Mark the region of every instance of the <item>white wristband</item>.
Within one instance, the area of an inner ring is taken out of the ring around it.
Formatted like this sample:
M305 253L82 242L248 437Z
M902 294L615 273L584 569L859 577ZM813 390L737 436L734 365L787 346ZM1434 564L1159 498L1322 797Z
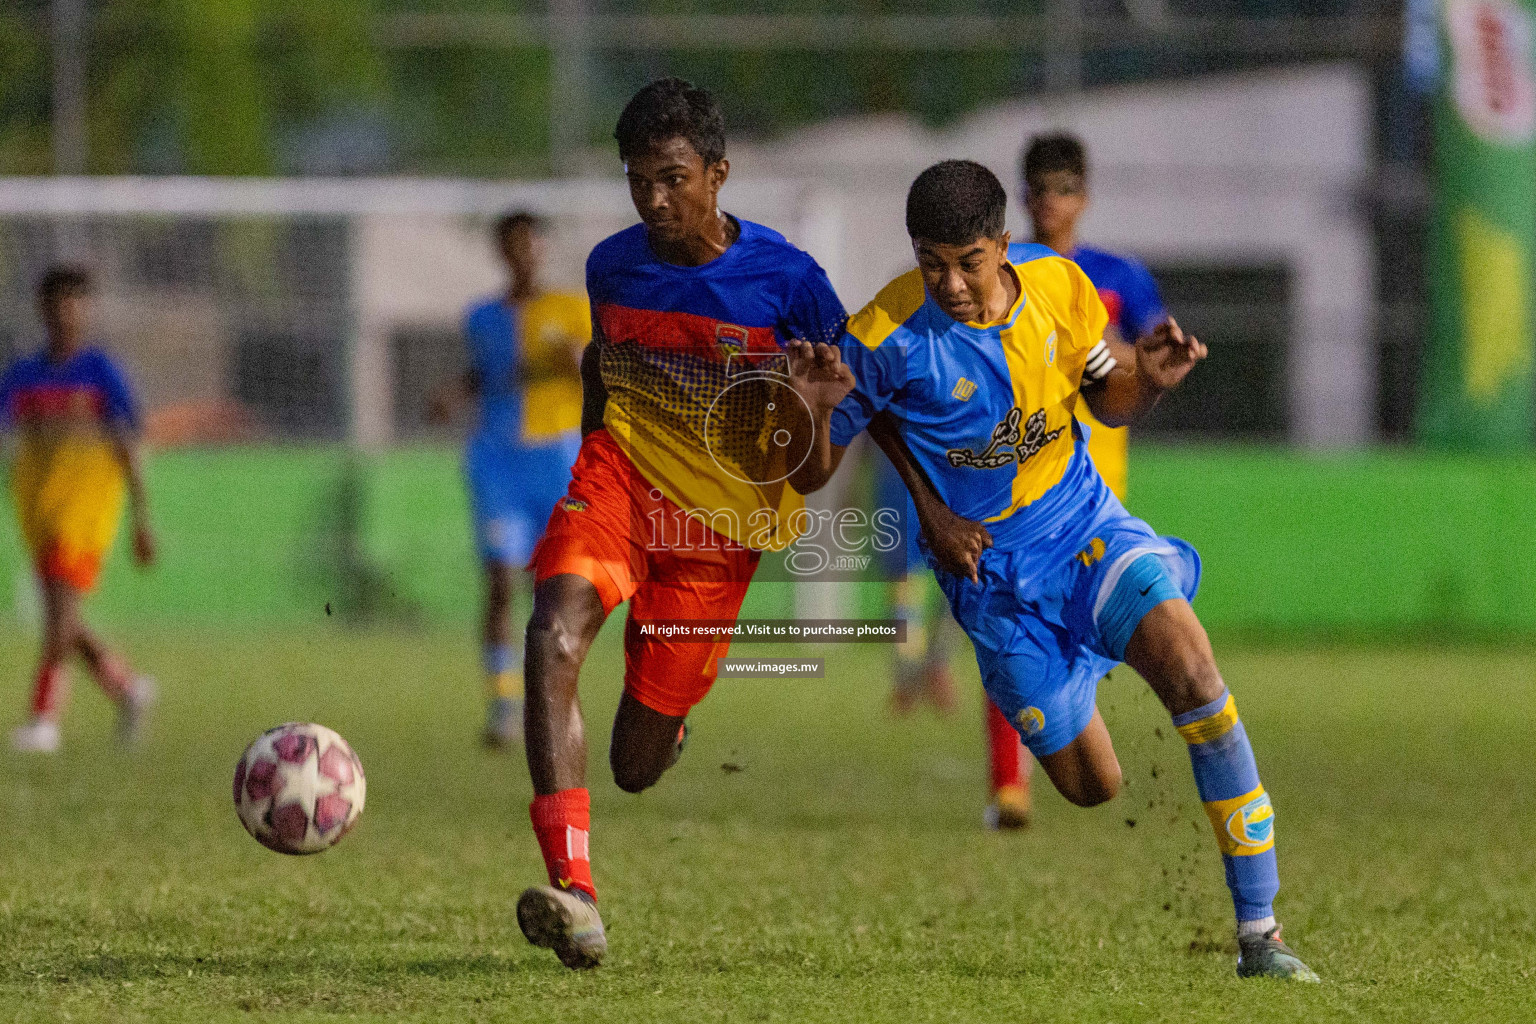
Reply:
M1111 353L1105 341L1101 339L1090 351L1087 357L1084 374L1093 381L1103 381L1117 365L1117 361Z

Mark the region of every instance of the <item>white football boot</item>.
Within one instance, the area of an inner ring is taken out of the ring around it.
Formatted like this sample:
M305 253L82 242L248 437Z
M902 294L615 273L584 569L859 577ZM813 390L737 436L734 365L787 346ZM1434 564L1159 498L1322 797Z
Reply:
M36 718L31 721L14 729L9 736L12 748L18 752L51 754L58 751L61 741L60 725L52 719Z
M593 968L599 965L607 949L605 930L595 902L580 890L563 890L550 886L542 885L529 888L522 893L517 905L517 917L521 930L531 944L552 949L564 965L573 969Z
M154 679L140 674L131 681L118 707L116 734L117 740L124 745L132 745L138 742L144 734L151 709L158 699L158 688Z

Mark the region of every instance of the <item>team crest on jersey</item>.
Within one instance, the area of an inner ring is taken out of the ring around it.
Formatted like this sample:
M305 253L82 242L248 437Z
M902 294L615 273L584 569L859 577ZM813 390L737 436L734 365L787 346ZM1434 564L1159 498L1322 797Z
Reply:
M1046 339L1044 349L1045 359L1046 365L1053 365L1056 356L1057 348L1057 332L1053 331Z
M968 401L976 392L979 385L962 376L951 392L953 397L961 401Z
M740 353L749 340L749 332L747 328L725 323L717 323L715 330L717 344L722 354L727 357Z
M1086 548L1075 556L1084 566L1090 568L1102 559L1106 549L1105 543L1101 538L1095 537Z
M583 512L587 510L589 504L585 501L580 499L569 497L565 497L560 501L559 506L566 511L575 512Z
M984 469L996 469L1014 462L1022 465L1065 432L1065 427L1046 432L1046 415L1044 409L1037 410L1024 421L1022 408L1014 407L994 429L988 446L979 453L967 448L947 450L947 456L951 466Z
M1023 737L1031 737L1040 733L1045 728L1045 719L1042 711L1038 707L1026 706L1014 719Z
M1238 844L1244 846L1261 846L1270 841L1273 835L1274 816L1272 807L1267 793L1261 793L1258 797L1234 811L1227 819L1226 828L1229 835Z

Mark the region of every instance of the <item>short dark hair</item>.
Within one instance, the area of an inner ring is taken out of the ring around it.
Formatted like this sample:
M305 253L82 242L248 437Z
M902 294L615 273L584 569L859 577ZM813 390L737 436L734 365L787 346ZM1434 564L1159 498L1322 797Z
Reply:
M1005 231L1007 197L1002 185L993 172L981 164L967 160L947 160L929 167L919 175L910 188L906 206L906 227L911 237L941 244L961 245L983 238L997 238Z
M521 228L536 233L542 232L546 226L545 219L530 211L520 209L506 212L497 218L494 227L494 237L499 244L513 231Z
M718 102L710 92L682 79L670 77L652 82L635 94L621 113L614 133L621 160L627 161L642 154L655 145L679 137L686 139L700 156L706 166L716 163L725 156L725 130L723 113Z
M36 300L44 306L50 306L65 294L72 292L90 292L93 286L90 274L83 267L73 264L56 264L49 267L39 279L36 289Z
M1033 136L1027 144L1022 157L1021 166L1022 181L1027 184L1035 175L1061 171L1066 171L1085 177L1087 173L1087 161L1085 146L1076 136L1065 132L1055 132Z

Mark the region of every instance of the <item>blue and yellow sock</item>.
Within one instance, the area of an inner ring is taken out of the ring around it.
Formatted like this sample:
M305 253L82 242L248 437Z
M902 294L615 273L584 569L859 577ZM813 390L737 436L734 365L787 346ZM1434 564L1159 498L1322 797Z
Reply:
M1173 718L1173 722L1188 745L1198 790L1216 835L1224 863L1227 884L1232 894L1240 932L1273 926L1273 902L1280 886L1274 846L1274 815L1270 800L1261 783L1252 749L1230 692L1224 689L1221 697L1201 707Z
M483 646L483 665L486 673L488 697L491 701L522 701L524 694L524 683L522 670L523 654L522 644L499 643L488 643Z

